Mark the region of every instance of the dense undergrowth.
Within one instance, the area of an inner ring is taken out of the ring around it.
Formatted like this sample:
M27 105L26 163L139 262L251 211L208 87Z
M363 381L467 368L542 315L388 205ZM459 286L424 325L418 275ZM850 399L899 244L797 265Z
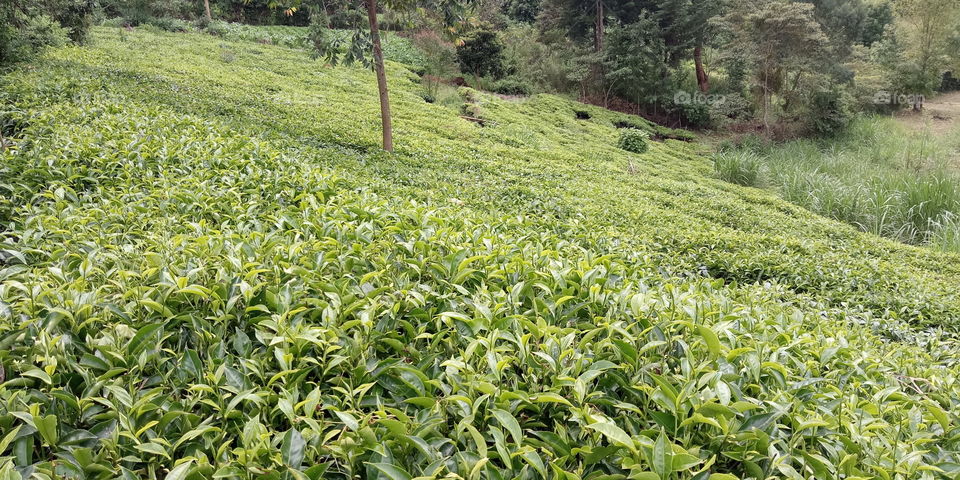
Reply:
M390 65L398 146L396 155L380 153L375 83L367 70L324 67L301 51L195 34L163 34L97 29L91 47L64 47L2 79L5 145L0 166L2 237L0 297L0 477L161 478L640 478L953 478L958 472L960 389L954 332L960 317L958 257L885 241L807 212L764 192L721 182L696 144L672 140L644 121L544 95L511 102L464 88L464 110L482 124L461 119L458 110L422 101L416 78L400 65ZM618 148L619 124L651 131L647 153L633 154ZM228 63L219 55L224 43L235 55Z
M943 137L906 130L892 118L860 118L840 137L823 141L799 140L776 146L755 142L746 142L740 148L724 150L715 156L716 169L722 178L739 184L774 187L785 199L828 217L852 224L864 231L913 244L929 245L942 250L960 253L960 177L957 160L960 149L960 131Z

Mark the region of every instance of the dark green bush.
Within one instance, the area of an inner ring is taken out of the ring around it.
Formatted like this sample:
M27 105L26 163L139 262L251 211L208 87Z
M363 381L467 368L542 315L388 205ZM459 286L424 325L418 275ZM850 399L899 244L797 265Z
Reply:
M85 43L88 37L90 28L93 22L93 15L95 7L95 0L58 0L53 8L48 8L47 12L54 12L54 19L59 22L61 26L67 29L67 34L70 40L80 44Z
M69 29L60 26L58 22L45 15L38 15L26 17L17 15L16 24L8 23L0 26L0 66L6 66L15 63L32 59L41 50L47 46L61 46L69 41Z
M647 139L649 139L649 135L646 131L635 129L625 129L621 131L618 143L618 147L624 150L635 153L645 153L648 149Z
M695 128L707 128L713 125L713 119L711 115L711 103L705 102L689 102L683 103L677 102L673 102L669 105L668 110L679 119L684 127Z
M654 127L654 132L656 136L665 139L672 139L689 142L696 140L696 135L686 130L680 129L675 129L658 125Z
M153 18L148 21L149 24L169 32L185 32L191 29L190 28L189 24L177 18L162 17L160 18Z
M491 77L496 80L501 78L504 74L503 45L494 30L479 29L471 33L457 49L457 57L463 72L482 77Z
M533 86L528 82L516 76L510 76L499 80L493 84L493 91L505 95L529 95L533 93Z
M733 94L724 94L718 98L718 100L710 104L709 112L713 121L734 120L749 119L753 113L753 106L751 102L740 94L735 93Z
M842 132L848 127L854 116L850 106L853 101L849 94L842 88L831 88L817 91L811 96L810 103L806 111L805 118L809 130L818 136L825 137L830 137Z

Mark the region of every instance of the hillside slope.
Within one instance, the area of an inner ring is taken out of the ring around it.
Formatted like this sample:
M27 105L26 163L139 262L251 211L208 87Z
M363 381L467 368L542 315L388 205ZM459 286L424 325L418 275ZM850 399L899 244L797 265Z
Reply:
M420 99L414 76L400 65L390 65L398 153L379 152L378 107L370 71L325 67L301 51L201 36L98 29L92 46L62 48L2 79L5 131L15 145L3 151L0 172L3 262L0 268L0 361L8 375L0 388L0 432L16 431L0 452L25 473L58 469L61 476L83 470L90 478L160 478L176 464L195 478L300 475L315 478L442 476L450 472L465 478L589 478L632 473L638 478L689 478L699 471L754 477L930 478L957 469L960 386L952 333L960 323L960 258L871 237L781 201L769 193L719 182L695 144L667 139L640 156L616 149L618 121L653 128L640 120L548 96L513 101L464 89L466 107L484 126Z

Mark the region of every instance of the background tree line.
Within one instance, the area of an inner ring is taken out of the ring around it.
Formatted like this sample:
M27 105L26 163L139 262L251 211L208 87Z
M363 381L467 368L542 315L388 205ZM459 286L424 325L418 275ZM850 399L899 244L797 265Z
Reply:
M786 135L802 133L828 134L841 130L854 112L900 109L896 94L931 95L940 90L957 88L960 59L960 3L956 0L564 0L454 0L439 2L410 1L373 4L380 29L396 31L411 38L424 54L423 76L426 100L440 102L452 82L512 95L548 92L577 97L583 101L644 115L662 123L706 129L730 124ZM182 29L190 22L215 34L221 21L309 27L309 43L327 60L371 58L369 2L357 0L43 0L36 2L12 0L0 6L0 64L27 58L44 45L84 41L89 24L110 21L132 26L150 24L169 29ZM891 101L877 102L880 92L892 93Z

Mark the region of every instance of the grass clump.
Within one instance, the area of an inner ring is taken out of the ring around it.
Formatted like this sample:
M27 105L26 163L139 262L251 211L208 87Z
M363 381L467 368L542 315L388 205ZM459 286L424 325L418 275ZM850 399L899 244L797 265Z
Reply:
M649 138L649 134L642 130L630 128L621 130L618 142L618 147L623 150L630 152L639 154L647 152L648 148L649 148L647 142Z
M714 165L717 173L721 179L733 183L746 186L758 186L761 175L762 161L759 155L750 151L735 151L733 152L724 152L714 156Z
M786 199L820 214L857 226L861 230L912 244L942 244L934 240L943 217L960 214L960 176L949 162L954 150L953 139L908 133L892 119L864 118L855 121L847 134L835 139L822 141L798 140L779 145L773 145L746 137L737 148L725 148L713 156L718 176L730 182L751 185L764 184L775 188Z
M375 477L546 478L768 478L930 478L936 470L955 474L960 452L960 369L953 331L960 322L957 257L885 241L805 211L762 190L741 188L714 178L711 162L687 142L651 142L635 176L622 173L635 157L616 147L616 114L544 94L517 101L463 89L490 122L482 128L452 109L422 101L422 87L399 64L389 64L398 135L395 154L379 153L377 83L366 68L323 68L301 50L192 34L133 31L122 41L115 29L95 29L93 45L52 50L41 61L2 78L4 111L14 112L13 147L0 151L0 223L0 441L0 474L5 478L371 478ZM228 66L219 60L221 47L238 52Z

